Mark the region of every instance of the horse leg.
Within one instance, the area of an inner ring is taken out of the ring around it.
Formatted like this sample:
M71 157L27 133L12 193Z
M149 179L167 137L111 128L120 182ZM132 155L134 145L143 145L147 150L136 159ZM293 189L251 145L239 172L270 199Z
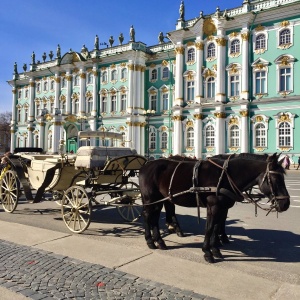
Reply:
M153 213L153 216L151 220L151 224L153 235L153 241L157 243L157 248L163 250L167 250L167 247L164 241L161 236L160 232L159 223L160 213L162 208L162 204L158 210L158 206Z
M165 209L166 213L166 224L169 233L174 233L174 232L180 237L184 237L184 234L181 229L175 214L175 204L169 201L165 201L164 204Z
M220 223L219 232L219 239L222 244L225 244L230 243L230 242L225 230L225 225L228 213L228 208L224 208L222 212Z
M145 237L146 242L149 248L151 249L155 249L157 248L152 237L151 230L151 219L153 218L152 215L151 211L149 211L149 209L144 208L143 212L142 213L144 221Z
M202 251L204 252L204 257L206 261L210 263L214 263L215 262L214 257L218 258L222 258L222 255L218 247L217 242L217 237L219 228L220 208L218 204L219 197L214 196L210 196L208 197L207 198L207 215L205 235Z

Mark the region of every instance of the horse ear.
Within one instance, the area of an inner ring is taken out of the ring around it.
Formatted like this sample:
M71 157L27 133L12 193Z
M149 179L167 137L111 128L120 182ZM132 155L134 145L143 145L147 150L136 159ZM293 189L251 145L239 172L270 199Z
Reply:
M277 159L278 161L282 153L281 151L277 156ZM276 154L276 153L275 152L275 154Z
M278 164L281 165L283 164L284 158L282 158L279 162L278 160Z

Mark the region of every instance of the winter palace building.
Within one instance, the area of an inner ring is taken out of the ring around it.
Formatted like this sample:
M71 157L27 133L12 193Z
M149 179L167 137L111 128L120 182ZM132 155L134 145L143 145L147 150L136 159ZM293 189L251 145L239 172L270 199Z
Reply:
M242 152L261 153L285 152L295 161L300 151L300 0L246 0L238 7L223 11L218 8L211 16L199 12L197 18L184 20L184 1L181 2L176 28L165 34L159 32L157 45L149 46L135 39L135 29L131 26L128 42L121 33L116 43L112 36L104 47L96 35L92 51L85 46L78 52L71 50L63 54L58 44L55 53L44 54L41 61L37 61L33 52L30 66L24 64L22 72L18 72L17 63L14 67L14 77L8 83L13 86L13 105L11 131L11 149L18 147L40 147L49 153L59 152L63 143L67 151L76 151L81 143L92 145L122 145L136 149L138 153L153 158L178 154L200 158L222 153L238 153ZM82 130L95 130L105 132L117 132L123 134L123 141L97 140L80 141L77 134Z

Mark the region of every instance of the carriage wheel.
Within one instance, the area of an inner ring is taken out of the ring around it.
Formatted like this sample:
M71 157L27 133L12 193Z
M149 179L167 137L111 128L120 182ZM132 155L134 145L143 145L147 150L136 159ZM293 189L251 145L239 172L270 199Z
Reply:
M91 220L92 205L90 200L84 188L77 186L73 186L68 188L64 194L62 201L62 208L61 206L63 220L69 230L75 233L81 233L88 228Z
M17 206L20 193L20 184L15 172L10 170L8 170L3 176L0 188L0 198L2 203L3 209L7 212L11 213L15 210Z
M138 205L135 200L140 199L140 192L139 185L134 182L128 182L130 183L120 185L120 188L125 190L129 189L136 189L139 191L133 191L123 192L123 195L129 196L124 199L125 204L122 204L122 200L121 199L121 203L117 208L118 212L122 218L126 221L131 222L136 222L141 216L141 215L143 208L140 202Z

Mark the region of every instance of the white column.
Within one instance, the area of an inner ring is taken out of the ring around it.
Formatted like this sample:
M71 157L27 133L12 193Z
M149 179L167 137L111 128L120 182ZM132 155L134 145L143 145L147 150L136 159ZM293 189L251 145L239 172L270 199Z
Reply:
M249 128L248 121L249 113L247 109L243 108L242 109L240 112L241 118L241 153L245 152L249 152Z
M216 39L217 45L217 73L216 92L215 101L218 102L225 102L226 100L225 87L225 72L226 52L226 46L227 40L222 36Z
M44 151L45 149L45 123L42 121L40 121L39 126L40 127L39 132L39 147L43 149Z
M196 67L196 71L197 75L196 79L195 96L195 102L199 103L201 102L201 98L203 98L203 79L202 75L203 59L203 53L204 45L202 40L200 39L196 41L196 63L197 61Z
M184 48L183 46L179 46L175 48L176 56L176 63L175 82L175 100L173 104L174 105L182 105L184 101L183 96L183 73L184 53Z
M142 66L138 65L136 65L135 68L135 79L136 77L135 85L136 87L135 92L136 90L135 96L135 100L134 105L135 111L138 107L142 107L140 106L141 100L141 93L142 95L141 84L142 80L141 79L141 70Z
M194 124L194 142L195 154L196 158L201 159L202 157L203 138L202 129L203 131L203 125L202 120L203 116L201 112L194 114L195 121Z
M224 154L225 152L225 120L226 116L225 112L217 111L219 112L215 112L214 114L216 118L216 127L215 154Z
M72 75L70 75L70 72L67 72L66 78L67 80L67 85L66 102L66 114L68 115L72 112L71 101L72 84Z
M172 117L174 126L174 144L173 155L181 155L182 153L182 116L180 115L176 115Z
M16 127L16 114L17 96L17 92L16 87L13 87L12 94L13 94L12 109L12 116L11 125L11 129L10 134L11 132L11 138L10 151L13 152L16 146L15 125Z
M97 116L97 112L98 94L98 77L97 66L94 66L93 69L94 80L93 83L93 106L91 114L94 118L95 117Z
M125 144L126 147L131 147L132 149L133 145L133 141L134 143L133 139L132 128L133 123L131 119L131 117L127 118L126 124L128 129L128 133L127 140Z
M79 114L81 115L85 115L86 110L85 103L86 99L85 95L86 87L86 74L85 74L83 69L81 69L80 74L80 91L79 108Z
M62 126L61 121L61 116L55 115L54 114L53 126L52 143L54 152L57 152L59 147L60 141L62 137L61 136L61 132L60 127ZM59 108L59 104L60 86L60 79L59 74L56 74L55 79L55 93L54 108Z
M133 86L134 78L134 66L132 62L131 60L128 66L128 101L128 112L131 113L133 109L134 105L134 98L133 100L134 94L134 84Z
M35 83L33 80L33 78L30 78L30 83L29 81L30 89L30 96L29 113L29 117L28 121L30 122L27 127L28 129L28 146L31 147L33 146L33 122L35 119L34 101L35 93Z
M241 99L249 100L249 35L250 37L248 29L247 31L243 31L241 35L242 37L243 42L242 45L242 76L241 80L242 82Z
M141 125L141 138L140 142L141 146L140 145L140 150L139 154L144 156L145 154L145 130L146 122L142 122Z

